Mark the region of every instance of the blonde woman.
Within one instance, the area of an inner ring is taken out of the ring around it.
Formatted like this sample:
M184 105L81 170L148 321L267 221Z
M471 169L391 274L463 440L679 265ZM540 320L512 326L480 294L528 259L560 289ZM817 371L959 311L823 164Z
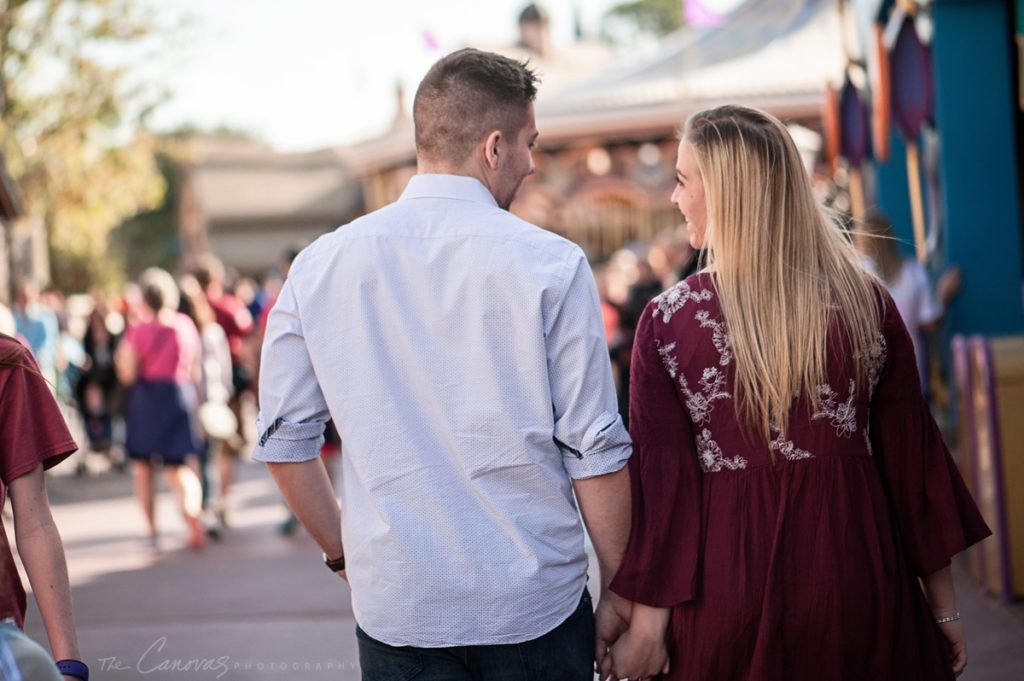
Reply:
M717 681L870 679L874 681L953 678L966 665L966 647L949 570L950 557L989 534L946 449L922 397L911 340L889 295L863 268L849 241L816 205L797 150L782 123L763 112L723 106L691 116L682 135L673 200L686 218L692 247L706 249L708 266L649 303L639 323L632 364L631 425L635 453L630 462L634 515L629 546L611 589L633 602L629 629L607 650L598 650L604 676L645 678L667 670L667 678Z

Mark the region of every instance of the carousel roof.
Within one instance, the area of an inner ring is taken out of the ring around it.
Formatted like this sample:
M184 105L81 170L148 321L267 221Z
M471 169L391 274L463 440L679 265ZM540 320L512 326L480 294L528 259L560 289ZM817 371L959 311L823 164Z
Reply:
M538 104L539 125L546 140L592 134L604 135L678 126L690 112L725 102L762 107L784 117L818 116L826 84L841 75L845 60L840 42L839 18L835 3L824 0L749 0L730 13L720 27L686 28L666 39L658 53L644 63L625 68L579 86Z

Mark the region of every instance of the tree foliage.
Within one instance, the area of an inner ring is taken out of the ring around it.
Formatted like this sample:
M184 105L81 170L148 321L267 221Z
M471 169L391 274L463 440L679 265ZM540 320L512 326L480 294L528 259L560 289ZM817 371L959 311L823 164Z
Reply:
M166 187L163 199L153 209L137 213L125 220L109 233L109 248L114 261L121 264L119 274L134 280L148 267L160 267L166 270L173 271L180 255L180 240L175 205L178 183L178 152L173 142L164 141L154 157Z
M683 0L632 0L615 5L609 9L605 16L606 30L609 23L626 23L638 32L659 37L672 33L682 27L684 21L682 8Z
M27 216L45 223L50 247L53 282L65 290L82 290L92 283L111 283L121 269L106 254L108 232L126 218L159 205L166 187L153 156L158 141L140 131L145 114L164 96L134 82L128 63L141 60L144 47L158 38L161 29L153 5L134 0L0 0L0 141L9 172L19 187Z

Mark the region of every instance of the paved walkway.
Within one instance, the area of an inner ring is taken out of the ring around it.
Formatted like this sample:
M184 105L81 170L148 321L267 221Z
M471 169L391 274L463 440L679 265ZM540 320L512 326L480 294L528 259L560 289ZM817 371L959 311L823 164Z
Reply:
M79 631L84 655L98 681L216 679L314 681L359 679L358 661L347 585L323 568L317 547L301 530L287 539L276 532L285 510L264 467L250 464L243 468L230 530L222 541L197 554L184 548L184 528L166 491L160 496L159 516L166 531L158 553L139 538L145 533L141 514L134 503L129 475L109 472L82 479L59 473L48 480L54 513L63 536L69 560ZM982 597L964 582L960 573L960 605L968 630L971 660L964 681L1012 681L1024 678L1024 619ZM46 643L37 612L31 612L27 630L35 638Z
M185 530L169 493L164 492L158 502L159 523L164 529L160 550L155 552L144 539L144 523L131 491L129 474L105 473L95 478L53 477L48 483L55 517L64 538L74 592L75 609L82 650L98 681L215 679L272 680L354 680L360 678L348 586L323 567L317 546L301 529L290 537L281 537L276 528L286 515L271 480L261 465L245 465L236 492L232 526L220 543L211 543L199 554L184 546ZM37 613L32 612L27 630L37 640L46 641Z

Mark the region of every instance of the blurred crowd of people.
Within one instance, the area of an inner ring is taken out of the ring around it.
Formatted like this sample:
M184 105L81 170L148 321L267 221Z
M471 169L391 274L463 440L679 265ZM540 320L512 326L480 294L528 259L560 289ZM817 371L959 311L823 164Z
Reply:
M152 545L160 546L155 509L155 473L159 468L174 493L188 529L187 545L198 549L230 525L230 493L238 462L251 446L256 406L256 380L263 326L297 250L288 251L278 266L259 283L227 270L215 256L205 255L176 277L162 269L150 268L114 296L96 289L89 294L70 297L28 281L19 283L12 309L0 305L0 332L16 337L31 350L83 449L76 455L76 473L84 476L106 461L110 467L123 472L130 467Z
M596 267L595 274L602 310L621 416L628 427L629 383L630 360L637 323L647 303L662 292L700 269L701 265L701 252L690 247L685 227L680 226L661 233L650 242L637 242L628 244L613 254L607 262Z

